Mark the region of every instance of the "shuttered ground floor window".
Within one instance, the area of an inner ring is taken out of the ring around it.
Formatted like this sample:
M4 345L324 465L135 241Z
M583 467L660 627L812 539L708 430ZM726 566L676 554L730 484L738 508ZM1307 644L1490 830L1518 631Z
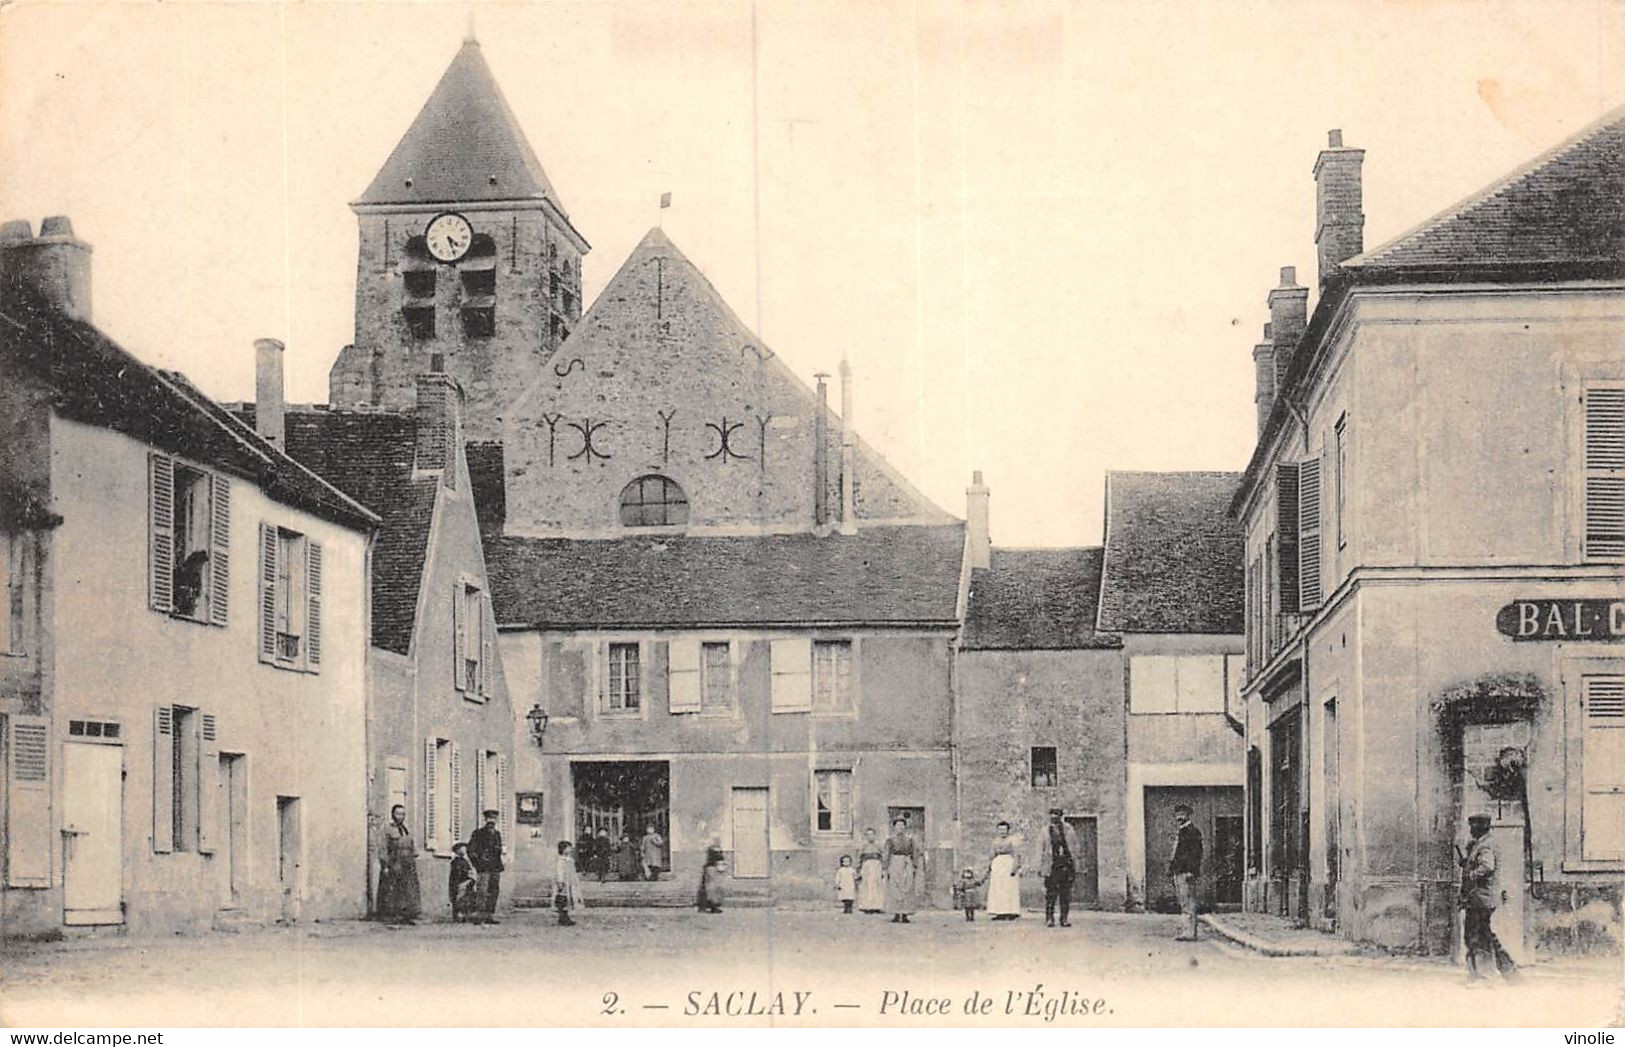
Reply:
M1579 857L1586 862L1625 862L1625 671L1617 672L1584 672L1580 677L1579 824ZM1571 755L1570 770L1573 774L1574 762Z

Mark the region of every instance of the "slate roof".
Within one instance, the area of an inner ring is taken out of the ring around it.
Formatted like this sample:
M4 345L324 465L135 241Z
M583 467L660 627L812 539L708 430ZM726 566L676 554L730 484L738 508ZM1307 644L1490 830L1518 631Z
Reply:
M567 219L564 207L507 103L476 41L466 40L415 119L356 204L412 204L487 201L547 200Z
M175 372L163 372L146 365L91 324L71 319L29 288L8 283L0 300L0 349L23 374L50 391L53 407L63 416L85 424L120 432L158 449L202 463L257 484L271 499L353 529L370 530L378 521L366 508L264 440Z
M963 525L870 527L853 536L801 534L739 537L649 536L600 540L492 537L485 549L498 623L560 629L571 628L807 625L954 625L964 539Z
M1106 539L1096 628L1109 632L1144 633L1240 634L1243 630L1244 568L1243 539L1238 522L1228 517L1229 504L1242 476L1232 472L1112 472L1106 480Z
M409 653L423 569L427 556L439 477L413 478L415 454L415 422L412 414L371 411L336 411L320 408L304 410L289 409L285 418L285 440L289 454L377 513L382 521L372 552L372 645L401 654ZM252 403L235 408L247 424L253 425L255 411Z
M1432 270L1462 266L1612 263L1617 269L1625 259L1625 110L1623 106L1558 146L1391 241L1345 262L1346 268L1370 270Z
M1102 547L1038 549L992 549L989 568L972 571L962 645L967 650L1044 650L1120 647L1119 637L1095 632L1095 619L1101 579Z

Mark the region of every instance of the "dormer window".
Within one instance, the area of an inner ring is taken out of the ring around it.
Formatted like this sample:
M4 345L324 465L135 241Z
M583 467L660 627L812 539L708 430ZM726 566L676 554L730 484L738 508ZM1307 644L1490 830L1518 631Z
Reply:
M620 496L619 514L621 526L631 528L686 526L689 516L689 505L686 495L678 484L662 475L648 475L636 479L625 487Z

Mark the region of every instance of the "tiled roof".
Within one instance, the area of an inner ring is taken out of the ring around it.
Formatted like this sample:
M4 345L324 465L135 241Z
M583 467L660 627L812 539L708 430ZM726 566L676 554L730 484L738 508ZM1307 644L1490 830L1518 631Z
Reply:
M1106 539L1097 628L1114 632L1240 634L1243 628L1243 541L1239 526L1226 512L1241 476L1232 472L1109 472L1106 490Z
M1400 236L1345 263L1355 269L1437 269L1461 266L1564 264L1611 262L1617 267L1625 261L1625 108L1621 108L1538 158Z
M362 204L405 204L546 199L564 216L564 207L502 94L476 41L465 42L399 143L357 203Z
M1121 646L1118 637L1095 632L1095 617L1100 586L1103 548L1094 547L1049 549L992 549L990 567L972 572L962 647L973 650L1098 648Z
M562 629L574 628L848 624L953 626L964 539L962 525L870 527L853 536L800 534L740 537L656 536L599 540L493 537L486 546L496 616L500 623Z
M412 414L371 411L337 411L320 408L309 410L290 409L285 416L285 440L289 454L377 513L382 519L372 556L372 642L375 647L404 654L409 653L423 568L426 560L439 477L414 478L415 424ZM254 423L254 404L244 404L236 409L249 425Z
M272 499L354 529L368 530L378 521L364 507L262 439L179 375L148 367L92 325L68 318L31 290L10 283L0 301L0 349L26 375L51 391L53 405L62 415L85 424L120 432L158 449L208 465L255 483Z
M505 457L503 444L498 442L467 442L464 448L479 528L482 534L501 533L506 519Z

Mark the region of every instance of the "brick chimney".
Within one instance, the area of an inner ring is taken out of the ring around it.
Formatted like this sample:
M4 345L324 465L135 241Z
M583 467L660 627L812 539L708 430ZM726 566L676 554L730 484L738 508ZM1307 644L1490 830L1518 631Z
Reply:
M285 420L286 406L284 394L283 343L277 339L263 338L255 340L256 381L255 428L261 437L280 448L285 448Z
M848 361L844 357L840 364L841 392L841 421L842 425L841 444L841 534L854 535L858 532L855 506L855 437L853 417L854 408L852 370Z
M1319 154L1312 171L1316 184L1317 223L1315 237L1319 266L1319 279L1322 284L1337 270L1340 264L1363 251L1363 205L1362 172L1364 150L1344 147L1340 129L1328 132L1328 147Z
M1275 351L1272 335L1272 324L1264 323L1262 341L1253 347L1253 357L1255 368L1255 400L1258 434L1262 438L1272 409L1276 390L1274 357Z
M32 288L68 317L85 322L91 321L91 246L76 237L67 216L53 216L43 219L39 237L34 237L26 220L9 221L0 227L0 272L6 282L16 282Z
M1271 317L1270 324L1275 351L1273 355L1275 372L1274 393L1277 397L1284 390L1284 380L1292 362L1294 352L1306 328L1308 288L1297 285L1295 266L1283 266L1280 270L1280 285L1268 293L1267 300Z
M828 480L829 454L828 437L829 415L827 373L816 373L818 407L815 418L814 477L814 526L817 533L823 534L830 523Z
M990 517L990 491L983 481L983 473L977 469L973 474L972 482L967 488L967 558L972 569L986 569L990 567L991 558Z
M461 441L460 427L463 393L454 378L442 372L435 371L417 375L415 416L416 450L415 468L420 471L439 472L446 487L455 488L457 451Z

